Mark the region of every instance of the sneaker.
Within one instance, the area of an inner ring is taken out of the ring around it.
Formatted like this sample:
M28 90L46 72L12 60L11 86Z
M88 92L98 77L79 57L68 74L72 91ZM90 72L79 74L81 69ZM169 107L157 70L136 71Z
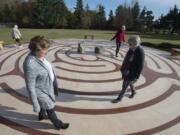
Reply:
M68 128L70 124L68 123L64 123L61 125L61 129L67 129Z
M54 125L56 130L67 129L69 127L69 123L62 123L60 124L61 123Z
M134 93L133 93L128 97L130 98L134 98L134 97L136 93L135 91Z
M117 99L110 101L113 103L117 103L121 101L123 99L121 98L117 98Z

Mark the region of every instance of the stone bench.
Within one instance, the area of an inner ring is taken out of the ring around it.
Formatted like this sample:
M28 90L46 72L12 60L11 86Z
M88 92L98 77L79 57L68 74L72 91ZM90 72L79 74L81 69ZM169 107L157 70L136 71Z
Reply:
M78 45L77 49L77 53L81 54L85 53L86 47L88 47L90 46L86 46L85 43L86 42L79 42ZM103 53L105 50L103 46L94 46L94 53L97 54Z
M0 50L3 50L4 41L0 41Z
M91 37L91 41L92 40L94 39L94 35L84 35L84 39L88 39L86 38Z
M177 53L180 53L180 49L176 48L171 48L171 56L175 56L179 54Z

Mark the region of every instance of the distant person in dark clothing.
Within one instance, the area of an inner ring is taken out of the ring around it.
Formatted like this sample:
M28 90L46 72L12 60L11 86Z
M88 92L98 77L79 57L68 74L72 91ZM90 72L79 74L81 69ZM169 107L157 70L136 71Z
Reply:
M137 35L133 35L135 36L132 36L128 39L129 49L126 55L122 65L121 67L122 79L123 79L122 90L117 98L111 102L116 103L120 101L121 101L128 86L130 86L131 90L131 96L130 94L129 98L133 98L135 94L136 94L135 89L133 84L136 82L140 75L142 71L144 64L144 60L145 56L143 48L140 45L140 37Z
M123 24L121 28L121 30L120 28L111 40L117 39L116 40L116 57L118 57L119 49L120 51L120 46L121 46L124 41L125 43L125 32L126 28Z

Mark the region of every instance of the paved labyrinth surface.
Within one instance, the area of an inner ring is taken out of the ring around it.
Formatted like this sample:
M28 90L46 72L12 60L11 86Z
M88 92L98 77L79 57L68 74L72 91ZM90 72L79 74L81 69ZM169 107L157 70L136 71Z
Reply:
M60 94L57 98L56 109L58 117L71 124L69 130L62 130L58 131L54 129L51 123L47 120L39 122L37 119L37 114L33 113L32 108L29 102L24 80L22 66L24 60L29 52L26 44L22 49L16 49L10 46L3 51L0 52L0 130L3 135L25 134L42 135L58 134L65 135L119 135L123 134L136 135L147 135L151 134L166 135L180 135L180 109L179 105L180 97L180 61L177 59L168 59L169 53L144 47L146 56L145 61L145 66L142 75L136 84L137 94L132 100L128 98L129 93L127 92L121 103L113 104L110 101L115 98L121 89L122 80L119 69L121 65L128 48L124 45L120 51L119 57L114 57L115 47L113 42L98 40L84 42L85 50L85 54L77 54L77 45L80 40L54 40L50 49L47 55L48 60L53 64L58 80ZM94 55L94 46L104 46L104 50L102 54L98 55Z

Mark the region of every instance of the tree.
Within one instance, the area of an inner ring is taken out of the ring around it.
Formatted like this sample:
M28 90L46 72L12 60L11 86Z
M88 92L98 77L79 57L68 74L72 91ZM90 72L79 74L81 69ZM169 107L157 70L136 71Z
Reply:
M1 7L0 9L0 22L4 21L3 20L3 15Z
M87 4L85 8L85 14L83 18L84 29L85 28L87 29L91 28L92 24L93 13L90 9L89 5Z
M132 15L131 10L131 8L126 6L126 3L125 6L121 5L118 6L116 10L115 23L115 27L119 29L119 27L120 29L122 25L126 25L128 29L131 29L133 25Z
M138 1L133 1L131 12L132 13L133 25L133 29L138 30L138 29L140 26L139 19L140 11L140 7Z
M153 25L153 18L154 20L153 12L149 10L146 9L146 7L144 7L141 13L139 18L141 25L141 30L146 31L147 30L151 30Z
M113 12L114 11L110 10L109 17L107 21L107 29L114 29L114 17Z
M58 28L63 28L67 26L67 14L68 10L63 0L35 0L30 4L32 5L31 12L31 18L33 22L33 26L36 27L53 28L53 27Z
M12 12L9 5L7 4L5 4L4 8L2 10L3 13L2 18L3 18L2 21L6 23L8 23L12 22L13 18L12 20Z
M74 14L76 18L76 28L83 28L83 19L84 15L83 2L82 0L77 0Z
M89 12L90 10L90 8L88 4L86 4L85 11L85 12Z
M55 19L55 21L56 27L60 28L64 28L67 27L67 16L69 11L68 10L68 9L65 4L63 0L58 0L57 2L56 0L57 6L55 6L56 10L55 8L56 14L56 18L58 19Z
M69 11L67 14L67 28L68 28L72 29L76 27L76 18L74 14L75 13L73 13Z
M149 10L146 12L146 23L147 27L151 30L152 28L154 16L153 17L153 12Z
M98 29L112 29L119 28L123 25L126 25L127 29L132 30L137 30L141 25L145 28L149 29L152 27L153 19L153 15L152 11L148 11L145 7L140 14L140 8L139 4L137 0L132 0L132 5L128 5L126 1L124 5L119 5L113 15L112 9L109 13L108 21L106 18L105 6L99 4L97 10L91 10L88 4L83 9L83 0L76 0L76 6L74 12L68 10L66 5L63 0L0 0L0 21L6 23L10 22L17 23L19 26L24 27L47 28L75 28ZM174 29L179 28L179 13L176 5L173 10L172 8L169 13L161 18L155 26L162 24L163 21L167 22L171 22ZM164 27L168 27L167 24L169 23L163 23Z
M179 24L180 20L179 22L180 17L179 19L178 15L179 17L178 13L179 15L178 10L178 9L176 5L173 6L175 7L171 10L169 12L166 16L166 20L167 24L171 25L172 27L171 31L170 32L170 33L174 33L175 29L179 29Z
M180 10L178 13L178 9L176 5L174 5L174 8L169 10L169 11L166 15L162 15L159 19L159 27L165 29L169 29L169 31L170 33L174 33L175 29L176 30L178 31L180 28L179 23L180 25Z
M98 24L99 29L105 29L106 23L106 16L105 9L103 5L99 5L99 8L97 14L98 20L97 24L98 22L97 26Z
M106 25L106 22L105 9L103 5L98 5L98 7L96 11L94 13L92 20L93 20L92 24L92 28L95 29L105 29Z
M23 3L21 0L16 0L15 4L14 2L15 8L15 12L16 20L16 24L20 25L18 26L23 26L23 27L29 24L30 20L29 16L28 15L28 11L27 13L28 9L28 3L24 1Z

